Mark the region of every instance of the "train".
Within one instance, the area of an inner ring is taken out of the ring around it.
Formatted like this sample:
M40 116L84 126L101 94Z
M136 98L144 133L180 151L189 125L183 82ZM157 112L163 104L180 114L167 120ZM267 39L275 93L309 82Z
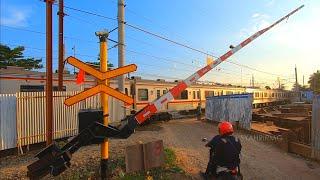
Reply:
M186 111L194 109L200 104L203 109L205 108L205 102L207 97L237 94L252 93L253 95L253 107L258 107L287 102L294 97L299 96L297 93L290 91L278 89L265 89L254 87L246 87L220 84L211 82L198 82L193 84L185 90L177 97L163 106L161 110L162 112L173 111ZM12 94L20 92L44 91L46 80L45 72L31 71L18 67L9 67L0 69L0 94ZM142 108L150 102L160 97L177 84L179 80L172 81L167 81L163 79L149 80L136 76L126 77L124 93L133 97L135 102L132 108L137 111ZM76 82L76 74L71 74L65 71L63 82L63 91L80 91L88 89L95 86L98 82L93 76L86 75L85 80L80 86ZM58 73L53 73L53 90L58 91ZM110 79L110 87L117 88L117 79Z

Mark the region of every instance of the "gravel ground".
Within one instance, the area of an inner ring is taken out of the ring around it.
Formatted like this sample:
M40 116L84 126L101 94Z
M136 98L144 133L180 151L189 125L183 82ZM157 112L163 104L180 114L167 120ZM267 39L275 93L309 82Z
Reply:
M209 123L197 121L194 119L180 119L171 121L167 123L154 124L140 129L133 135L129 138L125 140L110 140L110 151L111 159L118 157L124 156L124 150L125 146L134 144L140 141L145 142L161 139L163 139L165 146L169 147L175 151L177 155L178 162L182 168L196 179L201 179L198 175L200 170L205 170L208 159L208 149L204 147L205 143L200 140L205 136L209 139L218 133L216 125ZM318 163L304 159L294 155L286 153L269 143L261 142L252 138L247 138L248 136L243 133L237 132L234 134L240 138L243 146L241 158L241 170L245 179L320 179L320 166ZM16 156L12 156L0 159L0 179L26 179L26 166L34 160L33 156L36 152L30 152L26 155ZM72 160L72 167L62 174L64 175L79 172L81 173L81 168L85 166L93 173L96 171L99 164L100 148L96 145L92 145L81 149L75 154ZM89 168L86 166L92 166Z

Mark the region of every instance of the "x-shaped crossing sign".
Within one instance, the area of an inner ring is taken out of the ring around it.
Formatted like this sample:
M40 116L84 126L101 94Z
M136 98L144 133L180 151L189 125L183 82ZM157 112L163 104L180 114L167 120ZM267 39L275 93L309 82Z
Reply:
M119 76L120 75L127 74L125 73L136 71L137 67L135 64L133 64L125 66L112 70L105 72L103 72L99 71L87 64L74 57L68 57L67 60L68 63L78 68L95 77L100 80L104 80ZM110 87L103 84L98 84L98 85L94 87L79 93L75 95L68 98L64 101L65 105L70 106L76 103L94 95L101 92L105 93L126 103L127 104L131 104L133 103L133 99L125 94L122 93Z

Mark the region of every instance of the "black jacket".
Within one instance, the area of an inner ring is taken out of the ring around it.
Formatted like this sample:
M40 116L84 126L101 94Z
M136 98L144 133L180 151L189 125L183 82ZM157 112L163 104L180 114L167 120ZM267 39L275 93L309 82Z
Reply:
M216 135L218 136L213 137L211 141L207 143L206 147L207 146L211 148L210 151L210 160L212 160L214 164L219 166L226 167L232 169L238 167L240 163L240 159L239 157L241 150L242 147L239 139L234 137L234 136L229 135L225 136Z

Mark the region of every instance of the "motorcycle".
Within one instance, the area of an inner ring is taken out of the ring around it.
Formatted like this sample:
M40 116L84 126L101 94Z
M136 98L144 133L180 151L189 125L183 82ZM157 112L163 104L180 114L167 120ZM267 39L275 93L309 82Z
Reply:
M240 166L234 169L229 169L225 167L223 167L217 166L216 171L216 175L211 174L207 175L204 173L200 171L200 174L203 179L208 180L243 180L243 177L241 173L240 172ZM214 153L212 149L210 149L209 152L209 157L213 157L213 153ZM208 143L208 139L206 138L202 138L202 142Z

